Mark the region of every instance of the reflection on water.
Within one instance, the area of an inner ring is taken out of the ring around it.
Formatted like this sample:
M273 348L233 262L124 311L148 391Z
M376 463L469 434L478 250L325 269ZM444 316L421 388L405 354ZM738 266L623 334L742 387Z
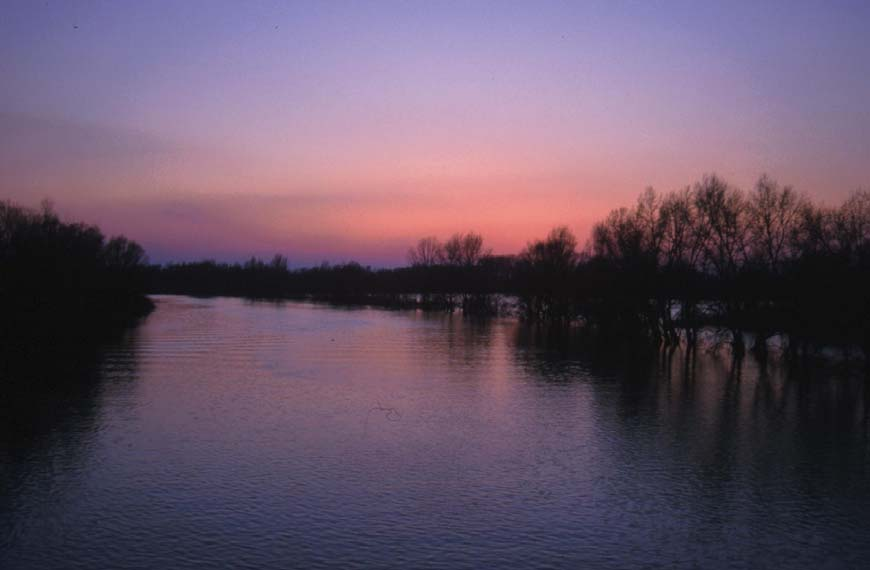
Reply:
M63 358L0 369L6 384L29 373L55 378L55 391L6 390L0 462L0 568L210 568L229 565L240 568L394 567L525 567L812 568L865 567L870 557L870 433L865 382L835 368L789 369L773 360L765 366L701 354L656 354L596 347L579 350L508 320L472 321L453 316L161 296L156 312L127 338L71 365Z

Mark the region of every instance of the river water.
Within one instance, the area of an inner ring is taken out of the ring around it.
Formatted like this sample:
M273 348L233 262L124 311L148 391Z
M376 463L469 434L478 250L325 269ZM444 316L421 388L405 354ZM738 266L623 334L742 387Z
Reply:
M473 321L453 316L292 303L282 304L160 296L154 313L122 339L103 348L84 366L56 362L46 368L56 389L6 396L7 423L0 445L0 568L174 568L870 568L870 399L863 378L836 364L790 367L774 359L764 366L750 359L736 365L725 355L571 349L512 320Z

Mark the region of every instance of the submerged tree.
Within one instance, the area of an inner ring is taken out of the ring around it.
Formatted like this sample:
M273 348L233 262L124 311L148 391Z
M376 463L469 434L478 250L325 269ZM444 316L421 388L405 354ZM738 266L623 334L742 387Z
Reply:
M526 316L532 319L550 321L569 321L575 316L573 306L573 279L578 259L576 238L566 226L553 228L547 238L529 243L520 256L519 262L520 274L520 293Z

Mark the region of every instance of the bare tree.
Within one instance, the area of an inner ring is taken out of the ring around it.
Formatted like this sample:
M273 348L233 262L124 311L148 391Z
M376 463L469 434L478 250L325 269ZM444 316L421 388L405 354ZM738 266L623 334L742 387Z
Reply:
M763 262L766 267L775 273L781 272L783 263L797 254L796 244L802 213L807 205L807 200L788 186L780 188L777 182L764 175L758 180L755 190L750 196L747 204L748 222L751 241L751 248L753 257Z
M442 263L444 259L444 249L436 237L430 236L420 239L415 247L409 249L407 256L408 262L414 266L432 266Z
M595 225L592 234L592 252L600 258L609 260L624 266L653 266L658 262L666 231L665 220L662 214L663 201L651 187L641 195L634 209L622 208L612 211L604 221Z
M720 276L733 275L742 267L747 257L746 200L740 191L731 187L714 175L706 177L696 185L695 194L696 207L699 217L699 227L703 229L703 238L705 257L708 267L712 269Z
M622 264L631 264L641 256L643 245L643 232L638 222L637 211L626 208L620 208L610 212L607 218L594 226L592 234L593 253L602 258Z
M567 273L575 268L578 256L576 251L577 239L565 225L552 229L545 240L530 243L521 255L521 259L533 268L546 271Z
M457 266L475 266L485 257L491 254L490 250L485 250L483 237L479 234L475 232L469 232L465 234L461 233L454 233L444 245L443 249L444 253L444 260L447 264Z
M443 252L444 250L444 260L447 264L457 266L462 264L462 245L463 235L460 233L454 233L447 241L444 245Z
M837 247L840 253L850 258L866 253L870 246L870 191L857 191L849 197L836 214L834 231Z
M800 256L829 255L836 251L836 230L838 211L828 207L818 206L808 203L800 210L795 239L795 246Z
M639 198L636 207L636 222L642 234L642 241L641 246L644 257L658 260L665 234L665 229L662 211L663 199L652 187L648 187Z
M664 199L660 209L660 224L662 233L661 252L661 262L665 267L672 268L678 265L693 268L697 267L703 251L703 233L696 222L698 218L695 206L695 193L688 187L682 190L670 193Z
M464 265L469 266L473 266L479 264L482 259L491 255L491 249L484 249L484 241L483 236L475 232L469 232L463 236L462 243L462 260Z

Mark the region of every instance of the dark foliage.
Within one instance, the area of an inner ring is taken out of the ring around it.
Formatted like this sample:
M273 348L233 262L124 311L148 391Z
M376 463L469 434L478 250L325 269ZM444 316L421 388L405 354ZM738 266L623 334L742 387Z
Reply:
M0 201L0 315L0 336L5 348L18 347L22 350L29 350L45 344L92 339L122 328L150 311L153 306L144 293L144 281L147 262L143 249L136 243L123 237L105 238L98 228L84 224L62 222L46 202L40 211L33 211Z

